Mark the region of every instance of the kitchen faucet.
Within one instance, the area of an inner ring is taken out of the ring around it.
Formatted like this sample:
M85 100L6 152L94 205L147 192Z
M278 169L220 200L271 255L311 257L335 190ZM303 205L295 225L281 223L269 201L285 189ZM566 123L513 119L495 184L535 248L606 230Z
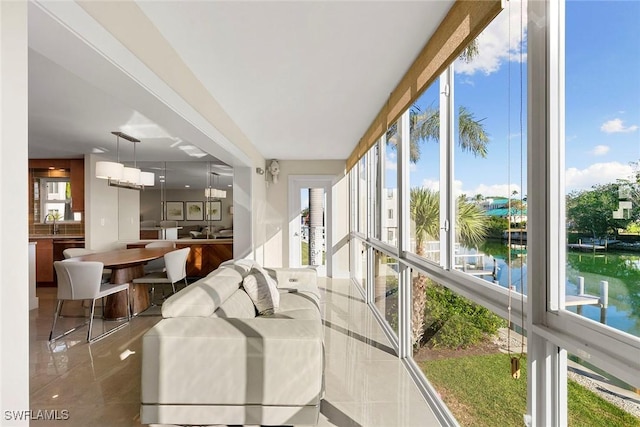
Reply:
M57 222L58 214L56 213L50 213L45 216L44 223L48 225L48 220L51 219L52 221L53 228L52 233L53 235L57 235L59 232L59 225Z

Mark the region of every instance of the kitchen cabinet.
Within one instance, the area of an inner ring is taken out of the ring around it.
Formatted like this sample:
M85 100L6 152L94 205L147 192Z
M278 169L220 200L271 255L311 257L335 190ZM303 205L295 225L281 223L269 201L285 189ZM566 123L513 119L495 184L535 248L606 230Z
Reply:
M72 247L84 247L85 243L83 238L71 238L63 236L53 238L49 236L40 238L32 236L29 240L36 243L36 282L39 287L55 286L56 280L53 264L54 261L64 259L63 251L67 248Z
M50 238L32 238L30 241L36 242L36 281L38 286L53 286L54 277L53 258L53 240Z

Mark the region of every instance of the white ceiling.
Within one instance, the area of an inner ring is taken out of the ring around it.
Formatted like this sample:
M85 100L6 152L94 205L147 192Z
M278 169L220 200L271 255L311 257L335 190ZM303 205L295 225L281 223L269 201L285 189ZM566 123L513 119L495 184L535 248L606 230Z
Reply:
M265 158L292 159L346 159L402 76L451 6L453 0L442 1L252 2L139 1L138 5ZM136 83L126 82L128 76L65 31L39 10L29 5L29 153L32 158L78 157L102 148L108 156L115 157L115 137L109 133L118 129L143 140L137 147L137 161L179 161L216 160L211 156L200 158L191 156L179 147L201 145L203 135L179 117ZM133 160L132 143L121 140L121 160Z
M346 159L395 87L454 2L448 1L297 1L274 2L234 1L189 2L167 1L159 2L137 1L140 7L180 55L183 60L266 158L293 159Z

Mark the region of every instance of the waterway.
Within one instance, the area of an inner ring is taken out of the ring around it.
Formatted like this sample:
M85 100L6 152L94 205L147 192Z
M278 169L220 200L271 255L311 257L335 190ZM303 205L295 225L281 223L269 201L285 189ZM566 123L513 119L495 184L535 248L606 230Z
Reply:
M566 295L578 295L578 276L584 277L585 285L585 293L596 296L600 295L600 281L608 281L609 285L608 300L609 304L605 314L607 325L635 336L640 336L640 253L630 252L583 253L571 251L567 253L566 286ZM509 262L509 248L504 242L488 241L478 247L479 251L490 256L485 257L485 269L492 269L494 261L497 267L496 280L500 286L507 287L510 282L513 289L520 293L527 290L526 276L527 272L526 251L519 248L512 248ZM582 306L582 315L597 322L601 320L601 310L598 305ZM569 310L576 312L576 307L570 307ZM485 280L494 280L490 276Z

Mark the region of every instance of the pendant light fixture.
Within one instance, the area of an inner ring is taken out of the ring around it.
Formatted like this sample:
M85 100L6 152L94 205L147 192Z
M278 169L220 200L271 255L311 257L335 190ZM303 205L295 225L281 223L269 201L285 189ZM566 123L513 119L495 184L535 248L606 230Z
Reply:
M211 171L210 174L214 177L209 179L209 187L205 189L205 198L226 198L226 191L217 189L212 187L212 184L218 184L219 174Z
M148 172L143 172L136 167L136 144L141 141L120 131L113 131L112 134L116 135L117 139L117 145L116 149L117 157L117 162L103 161L96 162L96 178L104 179L108 179L108 185L123 188L140 190L147 186L153 186L155 183L155 177L154 173ZM121 137L133 143L134 145L133 167L127 167L120 163L119 148L119 140Z

